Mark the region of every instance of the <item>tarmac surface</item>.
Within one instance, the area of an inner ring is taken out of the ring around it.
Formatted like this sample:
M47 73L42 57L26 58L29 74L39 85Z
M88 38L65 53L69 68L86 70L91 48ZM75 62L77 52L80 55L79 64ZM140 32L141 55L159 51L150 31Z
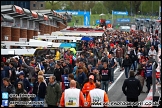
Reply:
M113 107L123 107L120 105L118 105L119 104L124 101L126 102L126 97L122 90L122 86L124 82L125 78L124 70L122 71L121 72L118 66L116 73L115 71L114 78L115 78L114 81L115 84L111 83L113 84L109 84L108 95L110 102L117 102L117 103L117 106L110 106ZM139 102L144 101L147 96L148 93L147 93L141 93L139 97L138 98ZM145 82L143 89L144 92L145 92L147 91L146 84Z

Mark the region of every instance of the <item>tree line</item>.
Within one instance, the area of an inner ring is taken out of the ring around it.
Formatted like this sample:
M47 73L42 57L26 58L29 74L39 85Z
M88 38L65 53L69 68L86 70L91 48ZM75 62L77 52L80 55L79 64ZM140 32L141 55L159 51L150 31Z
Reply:
M66 10L89 11L91 10L91 13L94 14L99 14L103 13L105 14L112 13L112 10L117 11L128 11L129 15L138 15L158 15L159 10L159 6L161 6L161 1L46 1L45 5L46 7L46 9L59 10Z

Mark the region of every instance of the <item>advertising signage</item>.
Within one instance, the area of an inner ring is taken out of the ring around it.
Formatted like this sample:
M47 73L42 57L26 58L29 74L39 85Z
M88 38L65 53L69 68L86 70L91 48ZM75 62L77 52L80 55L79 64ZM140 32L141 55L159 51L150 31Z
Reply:
M123 15L127 16L128 14L127 10L126 12L122 11L112 11L112 14L115 15Z
M130 18L119 18L118 17L117 22L130 22Z

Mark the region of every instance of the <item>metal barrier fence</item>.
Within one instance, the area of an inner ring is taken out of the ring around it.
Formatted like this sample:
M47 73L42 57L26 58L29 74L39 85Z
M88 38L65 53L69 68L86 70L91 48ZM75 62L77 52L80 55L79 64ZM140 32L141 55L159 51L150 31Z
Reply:
M158 53L156 57L156 61L158 65L157 69L155 66L155 62L153 65L152 77L152 81L153 93L152 91L153 95L152 93L153 98L158 96L155 94L160 91L161 91L161 85L160 87L158 86L157 85L157 74L156 76L157 72L159 72L160 70L160 73L161 74L161 70L160 67L161 69L160 62L162 61L159 61L159 57L161 54L161 48L159 43L158 48ZM157 93L159 94L159 98L161 98L161 95L160 97L161 93ZM162 79L160 78L159 79L160 80ZM161 82L162 81L160 81L160 82ZM154 101L154 100L153 99L153 101ZM160 76L162 75L159 76L162 77Z

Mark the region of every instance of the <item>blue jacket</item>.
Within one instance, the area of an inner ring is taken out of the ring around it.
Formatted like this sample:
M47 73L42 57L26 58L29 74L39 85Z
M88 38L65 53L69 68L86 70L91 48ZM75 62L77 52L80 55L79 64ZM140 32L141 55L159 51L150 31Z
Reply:
M69 85L68 74L64 74L63 76L62 74L62 84L63 82L62 87L63 92L64 90L69 88Z
M1 84L3 84L3 81L2 80L5 76L5 71L3 70L1 70Z
M86 75L83 71L82 73L79 73L77 77L77 80L79 84L83 84L83 83L86 79Z
M5 76L5 70L1 70L1 78L2 80Z
M152 77L152 65L148 66L150 65L146 66L145 76L148 77Z

